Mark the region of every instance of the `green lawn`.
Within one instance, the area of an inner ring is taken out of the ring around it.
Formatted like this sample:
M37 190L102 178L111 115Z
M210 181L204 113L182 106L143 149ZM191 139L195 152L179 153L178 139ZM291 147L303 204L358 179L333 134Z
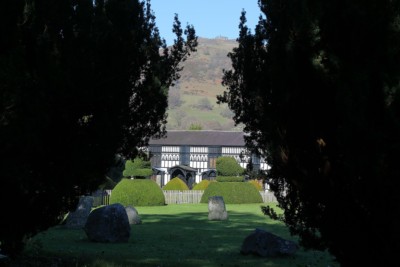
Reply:
M299 250L294 257L269 259L248 255L240 255L240 249L243 239L257 227L270 231L282 237L296 241L282 224L271 220L262 214L259 204L230 204L226 206L229 216L229 221L208 221L208 204L182 204L157 207L136 207L142 219L142 224L132 226L130 239L128 243L109 244L89 242L83 230L76 230L66 229L62 226L56 226L38 235L33 239L28 247L27 252L31 257L29 263L33 264L37 254L37 261L44 256L58 259L62 262L69 262L64 266L190 266L225 266L247 266L251 267L262 266L291 266L295 267L308 266L339 266L332 262L328 253Z

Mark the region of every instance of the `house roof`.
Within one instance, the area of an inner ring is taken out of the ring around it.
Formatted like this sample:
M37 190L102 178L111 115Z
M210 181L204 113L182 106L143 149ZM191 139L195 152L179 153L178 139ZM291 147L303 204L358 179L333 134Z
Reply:
M173 131L169 131L166 133L166 137L159 139L153 138L149 140L149 145L179 145L202 146L245 146L244 137L244 132L224 131L210 131L206 130L196 131Z
M152 167L153 172L160 174L161 172L161 174L165 174L165 171L164 170L160 168Z

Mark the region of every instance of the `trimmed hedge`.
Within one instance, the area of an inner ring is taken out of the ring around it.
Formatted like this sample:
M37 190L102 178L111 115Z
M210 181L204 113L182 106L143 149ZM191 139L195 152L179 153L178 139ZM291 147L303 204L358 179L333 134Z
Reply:
M189 189L186 183L181 179L177 177L176 177L172 179L163 187L163 190L189 190Z
M148 179L128 179L124 178L114 188L110 197L110 204L119 203L126 207L127 206L160 206L165 205L165 198L163 193L161 189L155 181Z
M208 180L202 180L201 182L195 185L192 189L193 190L204 190L208 187L211 182Z
M264 203L259 191L251 184L244 182L232 182L226 183L214 182L209 185L204 192L201 199L200 203L208 203L209 197L216 196L222 196L226 204L235 204L258 203Z
M145 178L151 176L153 174L153 170L152 169L142 168L140 169L136 169L131 171L131 176L141 178Z
M218 176L235 176L244 174L245 170L246 169L242 168L235 158L227 156L222 156L217 158L216 163L216 167Z
M244 182L244 177L230 176L217 176L216 179L217 182Z

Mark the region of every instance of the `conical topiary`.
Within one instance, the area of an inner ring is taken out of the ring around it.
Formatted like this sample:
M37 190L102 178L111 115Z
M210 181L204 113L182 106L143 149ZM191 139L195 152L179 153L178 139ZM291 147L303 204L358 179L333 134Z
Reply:
M172 179L163 187L163 190L189 190L189 189L186 183L181 179L177 177L176 177Z

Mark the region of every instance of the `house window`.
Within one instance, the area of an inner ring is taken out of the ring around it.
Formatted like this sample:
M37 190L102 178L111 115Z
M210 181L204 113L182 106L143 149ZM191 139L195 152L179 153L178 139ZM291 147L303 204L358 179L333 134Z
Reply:
M180 157L179 150L179 146L164 146L162 147L161 162L161 167L166 168L181 164L180 163Z
M190 167L195 168L200 172L207 170L208 160L208 147L190 147Z

